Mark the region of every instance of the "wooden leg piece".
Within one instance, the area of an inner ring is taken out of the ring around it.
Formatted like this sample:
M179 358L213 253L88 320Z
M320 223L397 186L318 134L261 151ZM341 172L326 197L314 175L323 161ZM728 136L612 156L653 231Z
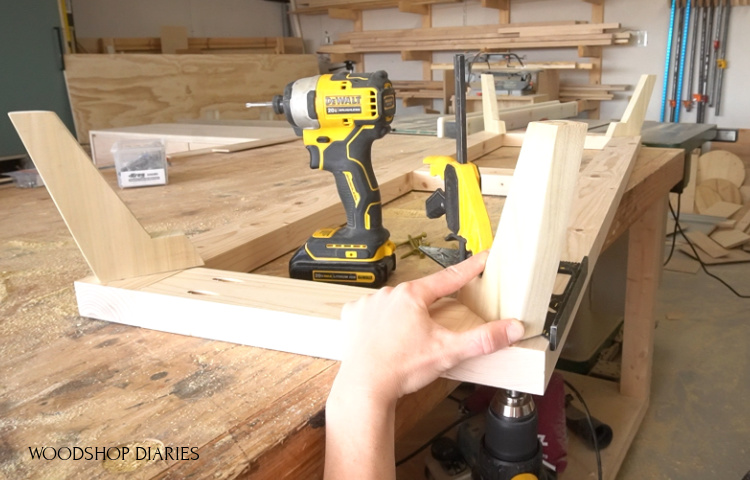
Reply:
M656 201L645 214L630 227L624 330L620 392L624 395L644 400L649 398L650 390L655 326L654 318L655 297L658 286L663 258L663 242L665 226L666 201Z
M9 115L27 150L44 181L47 188L93 273L103 282L168 271L178 270L201 265L203 261L190 241L182 234L152 238L117 195L109 186L80 146L53 112L14 112Z
M586 129L585 123L553 121L529 124L509 194L506 201L484 275L462 289L459 299L481 317L486 319L517 318L526 324L526 338L541 334L544 324L564 243L582 155Z

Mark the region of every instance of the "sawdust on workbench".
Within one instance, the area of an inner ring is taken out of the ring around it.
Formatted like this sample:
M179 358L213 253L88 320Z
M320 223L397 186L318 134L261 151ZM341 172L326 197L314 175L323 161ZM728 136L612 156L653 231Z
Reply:
M4 320L0 324L0 358L11 359L29 350L34 346L58 338L79 321L72 280L88 275L88 269L71 237L59 239L40 241L33 238L12 239L0 242L0 315Z

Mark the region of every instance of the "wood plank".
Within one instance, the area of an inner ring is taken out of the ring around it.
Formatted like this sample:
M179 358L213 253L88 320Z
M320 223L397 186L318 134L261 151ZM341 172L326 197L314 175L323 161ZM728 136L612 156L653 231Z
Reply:
M205 149L220 147L277 138L290 138L295 136L286 121L278 121L276 126L267 126L196 123L181 123L140 125L101 130L91 130L89 134L92 158L95 164L99 167L114 165L114 156L111 150L112 146L118 141L124 140L151 141L163 141L167 155L171 158L179 158L176 154L190 150L196 150L205 145Z
M625 308L624 314L620 390L622 395L647 402L650 396L655 329L654 312L656 301L656 293L660 281L663 261L663 241L665 237L665 224L667 196L663 195L662 199L653 203L647 210L631 227L629 232Z
M685 235L691 243L702 250L711 257L714 258L724 257L728 255L729 251L719 245L705 234L699 231L690 231L685 233Z
M591 69L592 67L591 63L571 62L560 61L556 62L524 62L523 66L534 69ZM472 71L477 71L490 70L499 68L508 67L508 63L490 63L489 67L485 64L476 64L472 66ZM446 70L454 68L452 63L433 63L430 67L434 70ZM519 67L522 65L517 62L510 62L510 66L515 67Z
M705 208L699 208L699 212L704 215L713 216L723 217L727 218L730 217L742 208L742 205L723 201L718 201Z
M595 264L599 254L608 237L612 235L620 236L624 224L629 226L631 219L622 218L618 223L620 228L613 228L609 235L603 232L609 230L608 225L612 225L616 209L625 189L625 181L618 187L619 179L628 178L633 168L635 157L640 148L640 139L614 139L602 150L597 152L592 160L581 172L578 181L577 195L573 208L566 246L562 256L562 260L579 261L585 255L589 256L590 266ZM521 375L528 375L533 371L544 371L544 381L534 387L539 391L543 391L553 370L561 350L550 351L548 341L540 336L525 340L517 346L523 347L526 355L523 359ZM464 362L455 372L448 372L448 377L477 383L488 382L490 378L481 373L493 370L493 365L496 353L489 356ZM531 378L527 377L525 388L533 388ZM643 200L628 196L627 203ZM533 351L546 352L543 358ZM563 333L563 342L569 330ZM631 205L637 211L636 203ZM603 187L606 183L611 187ZM634 181L641 182L642 178Z
M739 230L730 229L726 230L717 230L710 235L711 239L726 249L731 249L742 245L750 241L750 236Z
M300 139L296 136L284 136L286 137L271 138L227 145L220 147L213 147L211 152L218 153L231 153L275 145L291 142Z
M525 338L537 336L542 332L566 234L587 128L583 123L555 121L529 123L512 184L503 211L484 275L463 288L458 298L484 319L516 318L524 322L526 329Z
M500 120L498 114L498 106L494 80L494 76L489 74L481 74L481 81L483 121L484 130L496 134L504 134L506 131L506 124Z
M203 265L203 261L192 243L182 234L153 237L146 232L124 203L102 178L87 156L56 115L51 112L15 112L10 114L11 120L44 181L47 188L93 273L102 282Z
M748 228L749 226L750 228L750 208L737 222L735 226L736 229L742 232L746 232Z
M208 114L219 115L224 119L257 119L262 114L256 109L245 109L245 102L265 101L282 92L286 84L302 77L318 75L318 67L316 55L285 55L241 54L163 55L134 54L130 55L66 55L66 77L78 141L87 143L89 130L157 123L171 123L186 119L198 119Z
M641 130L656 79L656 75L642 75L637 85L622 117L620 122L612 123L608 128L606 135L611 137L640 135Z
M188 49L188 31L186 26L161 26L160 37L161 53L166 54L177 54Z
M703 264L708 265L715 265L750 262L750 253L739 249L728 250L727 255L716 258L708 254L702 249L696 247L698 257ZM696 257L695 252L691 249L689 245L684 245L679 247L680 251L695 259Z
M270 139L236 143L217 147L209 147L202 149L192 150L166 155L169 161L187 158L199 155L203 155L211 153L232 153L281 144L301 139L300 137L294 136L292 137L270 138Z

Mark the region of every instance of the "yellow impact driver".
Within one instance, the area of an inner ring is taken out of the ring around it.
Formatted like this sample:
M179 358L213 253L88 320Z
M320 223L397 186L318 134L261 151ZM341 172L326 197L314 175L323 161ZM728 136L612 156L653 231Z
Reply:
M374 287L381 287L395 268L395 247L382 223L381 197L371 160L371 149L373 142L388 133L395 113L395 92L385 71L370 73L341 73L321 75L300 79L287 85L283 95L276 95L270 105L277 114L284 114L310 153L310 167L331 172L346 212L347 224L342 227L321 229L315 232L290 260L289 270L291 278Z

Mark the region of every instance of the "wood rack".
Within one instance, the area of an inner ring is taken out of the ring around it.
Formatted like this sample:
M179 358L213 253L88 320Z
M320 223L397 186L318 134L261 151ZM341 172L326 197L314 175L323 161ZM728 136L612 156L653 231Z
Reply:
M620 30L620 23L581 23L573 21L547 24L529 24L447 27L389 30L382 30L367 32L353 32L341 34L337 44L320 46L317 52L340 54L415 51L459 51L463 50L486 51L533 48L559 48L585 46L603 46L628 43L630 39L630 32Z
M203 52L218 53L225 51L236 53L240 51L250 51L254 53L295 54L303 53L303 39L295 37L189 37L187 50L191 53L199 53ZM142 38L77 38L78 53L162 53L162 40L158 37L144 37Z
M374 52L387 52L400 53L402 61L421 61L423 81L433 81L433 70L442 70L441 66L433 65L433 52L477 50L486 51L496 51L544 48L576 48L579 57L586 60L582 62L570 62L564 68L579 68L588 70L588 84L601 85L603 47L629 43L630 33L622 30L618 23L604 23L604 0L582 0L591 5L591 20L559 22L555 21L511 24L511 0L481 0L480 7L498 9L498 24L494 25L443 27L432 28L432 6L423 2L398 2L399 11L421 14L421 29L364 32L362 8L348 8L344 2L335 1L336 5L323 8L319 3L314 10L297 9L297 13L328 13L331 17L353 20L353 32L342 34L335 44L320 47L319 53L329 53L332 62L354 60L358 71L365 71L365 55ZM600 99L581 99L582 110L587 110L590 118L599 118ZM358 2L359 7L366 3L368 8L395 8L394 2ZM418 101L429 110L433 110L433 100L428 98ZM551 65L543 68L562 68Z

